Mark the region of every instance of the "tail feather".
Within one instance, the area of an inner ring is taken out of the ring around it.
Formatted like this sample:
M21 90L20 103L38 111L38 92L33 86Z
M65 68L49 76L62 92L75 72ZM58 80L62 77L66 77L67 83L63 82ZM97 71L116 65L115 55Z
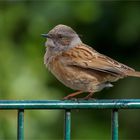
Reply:
M140 72L138 71L134 71L129 73L126 75L136 77L140 77Z

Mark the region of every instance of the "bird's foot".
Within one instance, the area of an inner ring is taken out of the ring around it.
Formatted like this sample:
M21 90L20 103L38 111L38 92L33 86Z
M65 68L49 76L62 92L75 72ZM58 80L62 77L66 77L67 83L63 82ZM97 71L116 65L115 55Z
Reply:
M91 97L87 97L87 96L82 99L84 100L96 100L96 98Z
M77 101L78 99L76 97L66 96L62 99L65 100L70 100Z
M77 91L77 92L70 94L69 95L64 97L63 99L66 100L72 99L73 100L77 100L77 98L75 96L80 94L84 92L82 91Z
M82 99L86 100L94 100L96 99L92 97L93 93L92 91L90 94L89 92L89 95L88 95Z

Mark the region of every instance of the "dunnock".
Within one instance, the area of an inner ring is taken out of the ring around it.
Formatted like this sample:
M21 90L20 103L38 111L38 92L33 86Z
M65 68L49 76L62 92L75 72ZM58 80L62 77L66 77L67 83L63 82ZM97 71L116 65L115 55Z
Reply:
M45 44L46 48L46 52L44 58L44 63L56 78L60 81L66 86L72 89L77 90L79 91L74 93L68 95L68 96L64 97L64 99L69 99L74 97L75 96L84 92L88 92L89 94L84 98L86 99L90 99L93 94L94 93L100 91L104 88L108 87L112 87L111 81L112 82L114 82L121 78L128 77L126 76L131 76L140 77L140 72L135 71L135 70L104 55L99 53L95 50L87 45L83 43L78 35L72 28L65 25L58 25L52 29L48 34L43 34L41 35L47 38L47 40Z

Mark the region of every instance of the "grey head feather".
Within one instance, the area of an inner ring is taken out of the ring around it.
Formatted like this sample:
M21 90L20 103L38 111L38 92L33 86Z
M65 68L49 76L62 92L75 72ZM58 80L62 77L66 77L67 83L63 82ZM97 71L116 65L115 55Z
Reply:
M48 34L49 36L49 37L46 42L45 45L45 46L49 48L47 50L51 49L51 50L54 54L59 53L60 53L69 49L76 46L78 44L82 43L82 42L79 36L78 35L72 28L65 25L60 24L60 25L55 26L52 30L50 30Z

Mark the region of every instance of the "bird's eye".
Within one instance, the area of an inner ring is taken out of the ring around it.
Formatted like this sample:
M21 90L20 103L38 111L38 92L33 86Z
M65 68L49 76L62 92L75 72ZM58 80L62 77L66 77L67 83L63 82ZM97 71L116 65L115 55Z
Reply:
M58 36L59 38L63 38L63 37L60 33Z

